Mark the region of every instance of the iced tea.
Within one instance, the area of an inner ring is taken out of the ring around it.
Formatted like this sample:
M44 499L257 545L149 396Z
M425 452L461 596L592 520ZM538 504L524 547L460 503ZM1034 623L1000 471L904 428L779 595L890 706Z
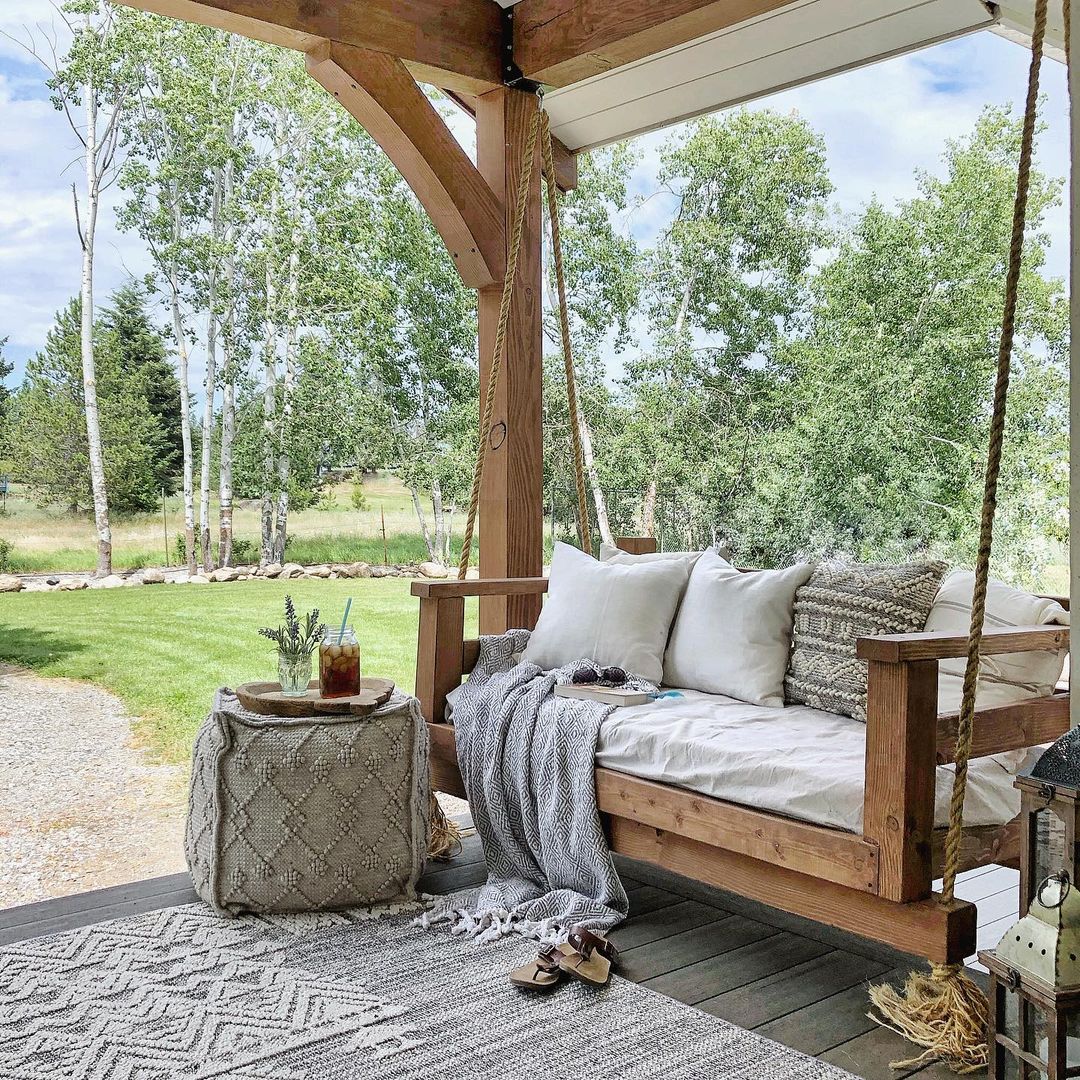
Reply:
M343 634L336 628L326 632L320 645L319 656L319 679L321 696L328 698L349 696L358 694L361 674L360 648L353 630L348 627Z

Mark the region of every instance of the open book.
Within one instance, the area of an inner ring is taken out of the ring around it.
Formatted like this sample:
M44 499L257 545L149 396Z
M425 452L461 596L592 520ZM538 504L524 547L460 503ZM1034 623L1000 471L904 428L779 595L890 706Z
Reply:
M605 686L596 684L563 684L555 687L556 696L596 701L617 706L629 706L647 703L655 699L656 694L623 688Z

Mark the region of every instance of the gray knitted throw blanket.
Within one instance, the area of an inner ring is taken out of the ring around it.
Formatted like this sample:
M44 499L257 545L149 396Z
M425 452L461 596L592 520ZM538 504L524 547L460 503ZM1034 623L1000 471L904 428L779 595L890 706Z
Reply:
M489 940L514 932L547 941L563 941L572 926L579 923L595 930L608 930L627 917L628 902L603 831L596 802L594 759L600 728L614 706L554 695L556 685L569 682L585 660L546 673L533 664L513 661L528 643L529 631L513 630L503 635L481 638L478 664L455 698L453 710L458 758L473 818L485 852L489 878L484 886L442 897L420 922L449 922L454 932ZM628 686L651 692L653 685L634 679Z

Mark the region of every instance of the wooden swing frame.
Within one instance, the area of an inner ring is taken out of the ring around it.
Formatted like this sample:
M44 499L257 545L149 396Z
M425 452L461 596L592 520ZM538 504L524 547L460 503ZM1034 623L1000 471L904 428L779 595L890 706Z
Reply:
M597 801L612 850L800 916L869 938L937 963L957 963L976 951L976 907L961 899L945 905L931 887L943 864L944 829L934 829L936 766L953 761L958 714L937 713L938 661L966 656L968 635L918 633L860 638L857 654L869 663L863 831L861 835L788 818L598 766L596 770ZM466 597L543 597L549 581L541 577L466 581L415 581L411 593L420 599L416 692L429 725L433 789L465 796L457 759L453 726L444 722L447 696L476 665L480 642L464 637ZM976 711L972 758L1053 741L1070 727L1068 690L1043 697ZM1019 833L1017 819L1002 826L964 828L961 868L1018 864ZM1056 625L985 631L982 653L988 655L1069 648L1069 630ZM620 538L617 546L633 553L656 551L654 539Z

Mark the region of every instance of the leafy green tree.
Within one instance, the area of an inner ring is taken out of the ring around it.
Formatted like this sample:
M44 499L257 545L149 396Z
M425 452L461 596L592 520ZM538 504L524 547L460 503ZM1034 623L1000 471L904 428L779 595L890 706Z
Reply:
M697 521L713 523L739 494L752 500L746 466L756 439L768 428L769 368L778 347L794 329L804 305L813 256L827 242L826 199L831 190L822 140L803 120L766 111L741 111L695 121L668 140L661 152L660 183L675 207L671 224L648 257L648 310L652 347L628 366L624 384L630 416L614 449L631 484L643 491L642 528L651 533L658 491L681 490Z
M59 314L42 350L28 362L25 378L14 399L11 444L16 474L43 504L57 504L79 514L93 507L90 454L84 419L80 302L76 298ZM162 486L168 487L169 433L154 410L148 390L150 381L160 374L164 345L145 317L134 317L129 304L125 304L125 325L136 332L134 340L124 340L115 319L117 308L95 322L94 335L102 452L112 510L122 515L158 508Z
M147 298L144 288L129 283L117 290L99 317L101 340L112 361L130 382L132 390L144 398L162 433L162 451L153 471L160 488L170 495L177 492L183 457L183 442L177 405L180 388L162 331L151 324L146 310Z
M751 471L754 494L731 507L727 518L751 558L774 559L805 547L848 552L858 557L900 557L926 549L966 563L973 560L1010 228L1020 127L1005 109L987 108L970 136L947 145L942 176L922 175L919 195L891 210L871 202L815 280L807 331L780 350L776 399L782 412L774 434L757 442ZM998 528L998 567L1011 576L1029 579L1063 536L1067 467L1067 300L1063 283L1043 276L1046 250L1045 213L1060 197L1061 183L1035 170L1032 176Z
M579 393L579 420L584 462L601 540L611 543L613 534L595 444L605 445L617 425L612 423L611 396L603 380L602 354L605 348L620 350L629 344L641 296L641 255L632 235L618 227L618 216L626 211L629 201L628 184L635 158L630 145L625 143L579 156L579 185L560 200L560 229L567 288L567 302L572 348ZM544 327L546 340L558 350L556 357L544 360L546 482L556 491L574 490L572 446L553 259L549 259L547 269L548 299Z

